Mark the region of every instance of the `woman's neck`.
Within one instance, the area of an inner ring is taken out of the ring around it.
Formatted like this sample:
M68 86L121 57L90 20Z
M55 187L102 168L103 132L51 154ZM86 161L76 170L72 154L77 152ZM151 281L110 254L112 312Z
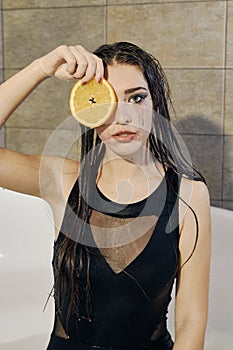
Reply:
M155 163L156 161L149 150L149 149L145 148L142 152L138 152L134 154L130 155L120 156L115 153L110 149L106 148L105 155L102 164L102 171L108 173L112 178L117 179L130 179L137 178L142 172L147 173L153 171L157 171Z
M102 164L97 181L99 187L110 199L125 202L137 201L145 197L155 189L161 181L163 175L161 171L161 167L158 168L159 163L154 159L148 150L147 154L136 155L132 155L129 157L120 157L107 148Z

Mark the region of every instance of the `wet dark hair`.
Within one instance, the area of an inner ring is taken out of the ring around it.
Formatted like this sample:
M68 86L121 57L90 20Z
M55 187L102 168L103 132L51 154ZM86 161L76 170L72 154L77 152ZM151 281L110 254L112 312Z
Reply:
M126 42L120 42L110 45L102 45L93 53L103 60L105 66L117 64L126 64L135 66L139 68L147 82L153 103L154 116L152 128L149 137L149 145L152 153L163 166L166 173L168 168L172 168L179 176L184 175L191 179L205 181L200 172L186 158L179 140L170 123L170 111L173 110L168 82L165 74L162 69L158 60L148 53L134 44ZM80 219L78 227L74 223L76 239L68 238L73 236L71 227L67 228L69 231L62 243L58 251L57 258L58 262L55 269L55 274L54 293L57 309L60 309L62 297L68 285L70 289L70 297L69 308L67 316L67 324L73 311L78 313L79 297L79 276L82 264L82 259L86 259L88 267L90 260L90 253L87 245L81 243L80 238L84 230L84 226L89 220L91 213L91 209L88 204L88 198L90 198L92 191L92 186L96 184L96 179L97 173L105 152L105 147L102 143L95 130L82 126L81 155L79 182L80 191L78 191L75 203L71 204L70 210L76 214L76 217ZM86 297L86 317L90 319L90 292L91 288L87 270ZM85 201L80 193L85 193ZM79 260L79 267L78 272L76 267Z

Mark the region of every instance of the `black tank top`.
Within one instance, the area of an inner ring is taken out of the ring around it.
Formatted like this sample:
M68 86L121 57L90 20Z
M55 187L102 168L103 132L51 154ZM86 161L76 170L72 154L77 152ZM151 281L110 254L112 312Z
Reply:
M80 291L80 314L73 312L66 328L66 319L70 298L69 287L62 299L59 317L69 339L63 339L55 335L54 330L47 350L112 349L157 349L168 350L172 349L173 343L167 330L166 323L166 317L168 305L171 299L171 292L178 268L178 241L179 237L178 214L178 196L180 180L173 170L169 169L158 188L147 198L136 203L125 205L113 202L108 199L95 187L89 204L92 209L89 230L85 232L88 242L90 254L91 317L87 317L85 305L86 301L85 290ZM57 263L56 254L65 237L64 231L69 221L67 211L77 199L78 179L70 193L60 233L54 247L54 257L53 264ZM134 252L134 241L146 237L143 250ZM120 243L119 245L129 244L130 250L126 251L112 248L114 242ZM116 272L119 262L118 255L128 262L127 266L120 267ZM87 275L83 272L80 276L85 286ZM115 239L106 239L106 235L115 235ZM131 259L127 259L129 251L133 252ZM109 261L109 252L114 253ZM102 246L107 242L108 246ZM102 244L97 244L97 240Z

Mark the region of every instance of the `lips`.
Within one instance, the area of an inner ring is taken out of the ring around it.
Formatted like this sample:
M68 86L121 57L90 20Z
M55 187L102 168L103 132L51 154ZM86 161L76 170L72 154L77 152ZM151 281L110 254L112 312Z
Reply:
M136 132L135 132L128 130L121 130L119 131L112 136L117 140L122 142L126 142L131 141L135 139Z

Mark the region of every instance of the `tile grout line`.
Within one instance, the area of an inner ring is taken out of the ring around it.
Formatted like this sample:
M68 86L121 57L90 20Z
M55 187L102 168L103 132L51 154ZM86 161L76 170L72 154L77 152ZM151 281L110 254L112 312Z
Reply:
M221 190L221 194L222 202L224 199L224 192L225 174L224 170L225 156L225 120L226 106L225 108L226 100L226 76L227 56L227 40L228 20L228 0L226 0L225 3L225 16L224 37L224 60L223 65L224 63L223 80L223 84L222 105L222 165L222 175Z
M4 11L9 11L34 10L38 10L59 9L73 8L92 7L98 7L105 6L105 4L92 4L86 5L88 4L84 4L82 5L70 5L66 6L62 5L58 6L46 6L36 7L32 6L26 7L4 7ZM153 5L180 4L184 4L188 3L193 4L194 0L168 0L164 2L163 0L160 0L155 3L155 1L153 0L152 1L148 0L147 2L143 3L140 2L132 4L125 2L127 3L115 3L109 4L107 5L112 7L123 6L134 6L149 5ZM213 3L220 0L195 0L196 3ZM225 1L227 0L223 0L221 1Z
M44 10L61 10L65 9L84 8L93 8L102 7L106 4L101 4L93 5L95 4L87 5L83 4L85 5L80 5L60 6L52 6L32 7L21 7L3 8L3 10L7 12L16 11L28 11L33 10L31 11ZM215 0L211 0L209 1L213 1Z
M3 79L3 64L4 66L3 57L3 17L2 4L2 0L0 0L0 43L1 61L2 63L0 75L0 83L2 83ZM0 128L0 147L5 147L5 126L3 126L1 130Z
M105 0L104 9L104 42L106 45L107 41L107 14L108 0Z
M151 5L159 5L180 4L184 4L188 3L189 4L193 4L194 1L197 3L213 3L220 0L184 0L185 1L179 0L168 0L164 2L165 1L161 0L155 3L154 1L150 1L143 3L140 2L136 3L125 3L123 2L119 4L120 3L113 3L108 5L112 7L125 6L134 6ZM226 0L221 0L224 1Z

